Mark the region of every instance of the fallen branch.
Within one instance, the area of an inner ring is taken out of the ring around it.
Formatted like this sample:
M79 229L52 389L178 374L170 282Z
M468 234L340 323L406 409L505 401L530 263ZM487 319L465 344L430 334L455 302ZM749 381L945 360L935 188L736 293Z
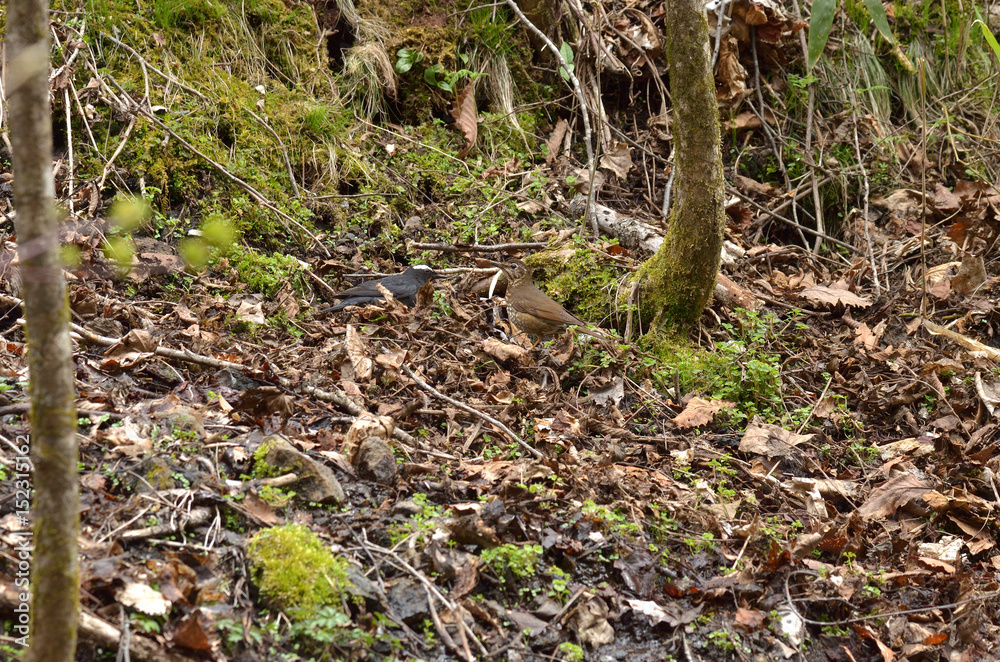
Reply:
M404 365L400 368L421 388L438 398L472 415L482 419L501 430L510 439L517 442L520 446L539 459L545 458L542 453L527 443L500 421L435 389L416 375L411 369Z
M732 187L726 186L727 191L739 197L743 200L763 213L781 222L830 242L844 247L854 252L864 255L864 251L850 244L837 239L819 231L800 224L787 218L782 216L758 203L748 196Z

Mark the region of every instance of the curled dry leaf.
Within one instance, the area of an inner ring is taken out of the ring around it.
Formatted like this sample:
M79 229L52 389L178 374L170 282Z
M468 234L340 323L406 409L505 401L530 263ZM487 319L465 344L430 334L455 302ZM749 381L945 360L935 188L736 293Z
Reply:
M128 583L118 596L118 601L123 605L137 610L148 615L164 615L171 607L170 601L165 598L161 592L154 589L147 585L139 583Z
M591 393L593 400L598 406L604 406L610 403L615 406L618 406L624 398L624 379L620 376L613 379L602 387L592 390Z
M486 353L494 358L502 361L511 360L521 361L529 352L524 348L514 344L505 343L495 338L490 337L483 341L482 348Z
M245 299L240 302L235 314L240 321L250 322L256 324L262 325L267 321L262 311L262 305L260 301Z
M375 361L381 368L398 371L406 359L408 352L404 349L399 349L394 351L383 353L376 356Z
M608 619L609 610L604 600L597 596L593 596L571 611L568 620L569 628L575 631L580 641L592 648L597 648L603 645L613 643L615 638L615 632Z
M800 297L818 303L834 306L840 305L860 307L867 307L871 305L871 300L853 293L848 290L841 288L817 285L806 289L798 293Z
M546 161L550 166L554 162L558 155L569 126L568 122L561 117L557 122L555 127L546 144L547 148Z
M477 139L478 125L476 103L474 89L475 85L473 80L458 95L454 106L449 112L455 120L454 126L465 138L466 143L458 153L458 157L464 159L475 145Z
M133 329L116 344L110 347L105 353L106 360L100 365L103 370L111 369L116 365L121 368L127 369L144 360L153 357L157 344L149 332L139 329Z
M348 355L354 369L356 378L363 381L371 378L373 365L371 360L367 356L364 343L362 339L355 329L354 325L348 324L346 329L345 344Z
M803 435L792 432L775 425L762 423L759 418L755 417L748 426L739 446L740 452L761 454L770 457L779 457L791 454L796 446L813 438L814 435Z
M715 414L719 411L726 408L734 407L735 403L722 400L706 400L699 397L694 397L680 414L673 419L674 424L681 428L692 428L706 425L713 420Z
M871 350L876 347L886 328L886 321L884 320L876 325L875 329L870 329L866 323L862 323L855 331L856 337L853 343L863 345L867 350Z
M952 289L962 295L967 297L977 293L983 285L987 282L988 278L983 257L981 256L964 255L957 274L952 280Z
M628 145L622 142L614 142L610 145L610 149L600 158L600 167L608 170L617 176L619 180L624 180L631 169L633 165L629 150Z

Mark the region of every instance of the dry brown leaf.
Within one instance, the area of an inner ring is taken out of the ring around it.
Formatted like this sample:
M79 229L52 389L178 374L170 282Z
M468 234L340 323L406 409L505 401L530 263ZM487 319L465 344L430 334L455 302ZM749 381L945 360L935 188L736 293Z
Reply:
M140 362L153 357L157 344L149 332L141 329L133 329L117 343L104 352L106 359L101 364L101 370L112 370L116 368L128 369Z
M171 640L172 644L182 649L197 651L210 652L218 648L220 644L216 633L214 621L209 613L199 608L181 617L172 629Z
M239 320L249 322L256 324L262 325L266 322L266 318L262 311L262 302L254 300L248 298L240 301L235 314Z
M762 454L768 457L777 457L789 455L798 445L812 439L814 435L801 435L771 424L762 423L756 416L747 427L739 446L741 452Z
M734 107L750 94L746 86L747 72L740 61L740 54L737 40L730 35L721 40L719 56L715 76L717 101L720 105Z
M953 274L957 273L958 268L960 267L961 263L957 261L952 261L928 268L926 274L926 280L929 285L934 285L948 278Z
M478 130L478 124L476 104L474 89L474 81L468 84L457 96L454 106L449 112L455 120L454 127L465 137L466 143L458 153L458 157L464 160L476 143Z
M871 305L871 300L867 298L859 296L845 289L819 285L805 289L798 293L800 297L807 299L814 302L833 306L840 305L863 307L867 307Z
M389 369L398 371L406 358L407 352L405 349L399 349L397 350L377 355L375 359L375 362L384 369Z
M489 355L501 361L512 360L520 360L528 354L528 350L517 345L505 343L495 338L490 337L482 342L482 349Z
M609 610L605 601L599 597L593 596L571 611L567 619L567 623L570 630L575 632L580 641L592 648L597 648L603 645L612 643L615 638L615 632L608 619L609 615Z
M673 419L674 424L681 428L687 429L705 425L712 421L716 413L725 408L734 407L736 403L720 400L706 400L699 397L694 397L680 414Z
M531 199L523 200L516 204L517 209L531 215L536 215L545 211L546 207L538 201Z
M972 295L982 286L987 282L987 274L985 267L984 260L982 256L965 255L962 261L957 274L951 281L952 289L961 295L967 297Z
M617 176L620 180L624 180L633 165L628 146L625 142L613 142L608 150L600 159L600 167L607 169Z
M735 617L736 623L745 627L750 630L756 630L763 626L765 618L765 614L760 611L738 607Z
M372 376L373 363L367 356L365 349L364 342L352 324L348 324L346 328L345 344L348 356L352 364L356 378L363 381L367 380Z
M891 516L902 506L913 500L921 497L932 490L931 484L909 473L904 473L884 483L873 490L867 501L858 508L857 512L861 517L871 519L879 519Z
M565 136L569 126L568 122L561 117L557 122L553 131L546 144L547 148L546 161L550 166L558 156L560 150Z
M960 197L945 187L942 183L938 182L935 186L932 203L935 209L945 214L953 214L961 209L962 201Z

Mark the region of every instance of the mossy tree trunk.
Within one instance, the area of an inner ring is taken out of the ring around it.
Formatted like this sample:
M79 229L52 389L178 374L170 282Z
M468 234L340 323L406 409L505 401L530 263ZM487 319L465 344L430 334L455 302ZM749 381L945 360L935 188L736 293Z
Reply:
M30 662L72 662L75 657L79 603L79 571L77 543L79 524L74 368L69 333L68 297L60 259L57 211L55 206L52 164L52 131L48 87L49 53L47 0L8 0L7 33L9 72L7 76L12 148L17 237L28 339L31 409L31 451L34 467L34 556L31 575L33 585L30 646L24 659Z
M711 61L709 33L702 0L670 0L664 3L670 86L673 104L673 134L675 142L675 204L670 217L666 238L656 255L645 264L640 272L642 312L644 318L653 320L652 330L668 326L690 326L696 323L711 297L716 281L724 232L724 191L719 118Z

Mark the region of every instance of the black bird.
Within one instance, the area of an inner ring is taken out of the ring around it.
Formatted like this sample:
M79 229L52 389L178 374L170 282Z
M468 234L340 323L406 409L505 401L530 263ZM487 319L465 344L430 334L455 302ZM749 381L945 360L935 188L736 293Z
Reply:
M348 306L359 306L384 300L383 296L375 286L379 283L388 290L396 300L410 307L415 306L417 293L426 282L432 279L441 277L426 265L415 265L400 273L362 283L356 286L332 295L335 298L343 299L337 305L320 310L317 314L341 310Z

